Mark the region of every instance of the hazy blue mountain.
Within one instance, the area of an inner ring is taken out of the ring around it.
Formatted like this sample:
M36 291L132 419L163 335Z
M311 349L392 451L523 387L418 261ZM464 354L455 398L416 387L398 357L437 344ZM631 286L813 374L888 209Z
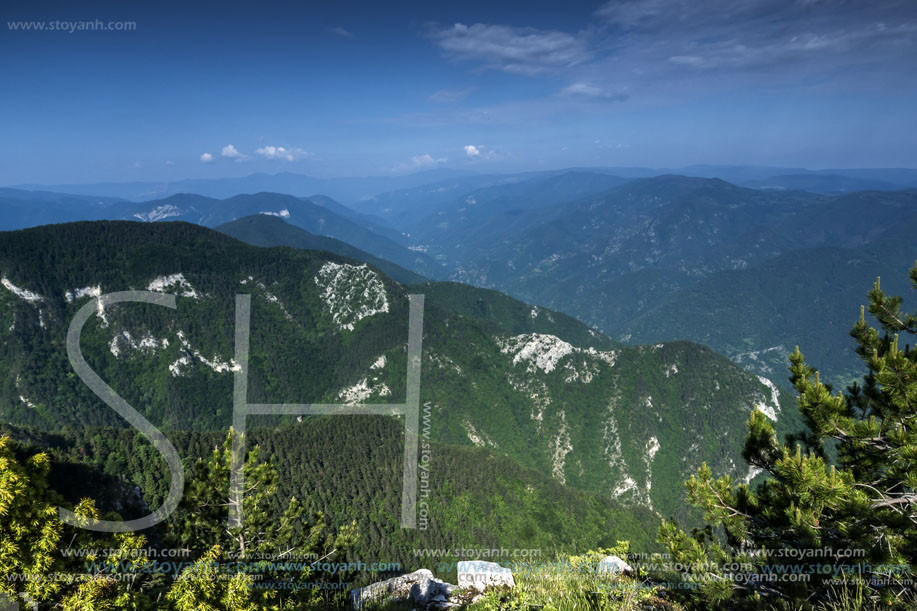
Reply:
M698 164L685 167L668 169L666 173L703 178L716 178L735 183L743 183L747 181L762 180L781 175L809 173L811 171L801 168L777 167L738 165L721 165Z
M777 224L776 230L803 246L835 245L849 247L865 244L884 238L897 236L914 237L913 229L917 220L917 189L892 192L872 191L856 192L826 199L817 205L805 209Z
M686 167L655 171L656 175L666 173L708 178L718 178L744 186L756 187L774 183L779 188L796 188L817 192L844 192L862 189L894 190L893 184L899 189L917 186L917 170L904 168L846 168L813 170L802 168L751 166L696 165ZM829 186L833 183L847 184L850 188L834 188ZM789 181L787 185L780 185L783 180ZM793 185L794 180L799 182L798 186ZM803 177L809 177L808 182Z
M511 175L476 174L467 176L457 176L426 184L377 193L348 203L353 208L362 213L379 217L396 227L405 227L410 224L410 219L420 217L429 211L459 200L467 193L475 189L518 181L518 177Z
M305 199L279 193L258 193L250 195L239 195L223 200L188 194L180 194L167 198L128 206L118 218L147 221L178 220L213 227L255 214L273 215L312 233L335 238L352 245L377 257L384 259L427 277L437 277L440 267L424 254L411 251L390 239L372 230L372 225L354 215L347 219L330 208Z
M17 229L46 224L84 220L95 220L108 218L112 211L123 201L116 198L66 194L42 191L28 191L16 189L0 188L0 230Z
M82 220L140 220L146 222L181 220L212 227L255 214L275 215L315 234L333 237L428 278L441 275L441 266L421 252L412 251L397 242L405 237L378 219L363 215L325 196L316 196L316 200L277 193L261 193L237 195L222 200L196 194L182 193L165 198L137 203L111 198L8 189L1 189L0 194L0 210L4 211L0 223L0 231Z
M510 236L553 216L558 206L571 207L577 203L625 183L631 180L597 172L572 171L558 174L541 175L521 181L476 189L431 210L425 208L422 212L404 216L405 221L412 222L407 227L414 243L423 246L428 254L439 257L448 263L465 260L495 242L503 242Z
M800 190L825 194L834 194L868 190L876 190L893 191L901 189L903 185L884 181L856 178L850 176L826 174L793 174L775 176L759 180L739 181L744 187L789 190Z
M917 169L911 168L855 168L853 169L829 169L816 171L815 173L833 174L837 174L863 180L870 180L893 183L909 187L917 187Z
M223 199L242 193L277 192L295 195L302 197L315 193L324 193L336 199L345 201L358 200L380 192L413 187L454 177L465 176L468 172L446 169L439 169L396 176L332 178L319 178L288 172L274 174L258 173L236 178L190 179L172 181L46 185L16 185L19 189L40 190L73 194L115 197L133 201L140 201L163 198L180 193L193 193Z
M550 291L554 280L581 275L597 280L647 269L673 270L688 276L699 276L720 269L742 266L774 256L792 246L766 227L822 202L822 197L799 192L785 193L741 188L718 179L693 178L673 175L633 181L589 200L540 211L535 223L525 223L516 231L507 231L501 240L477 244L473 258L459 270L459 277L474 281L480 276L493 286L528 287Z
M383 219L381 217L367 214L363 214L327 196L318 194L302 198L326 208L345 218L349 219L365 227L398 243L406 244L409 240L406 234L394 228Z
M314 234L302 228L290 224L279 217L262 214L256 214L214 227L220 232L252 245L264 247L285 246L306 250L316 250L329 252L372 265L393 279L403 284L425 282L424 277L385 260L381 259L337 239Z
M905 277L902 272L916 257L913 227L917 226L917 191L865 192L828 196L798 191L775 191L744 188L716 179L663 176L629 182L590 200L526 213L513 220L494 214L493 234L482 228L467 234L483 238L453 250L466 258L454 263L453 278L469 283L496 288L524 300L557 309L593 325L618 340L647 342L684 338L705 343L759 371L783 380L784 359L793 337L812 339L807 345L830 375L847 376L855 364L854 358L843 350L849 318L836 309L822 319L799 315L799 310L822 294L813 287L835 286L833 280L818 279L819 274L837 273L846 286L835 307L855 307L876 274ZM749 300L721 302L732 281L748 288ZM803 292L790 290L804 269L812 270L812 283ZM857 268L862 274L844 269L843 261L873 261ZM878 243L889 252L859 252L861 248ZM785 333L775 334L776 320L785 325ZM758 362L741 355L768 354ZM797 261L807 262L801 269L791 267ZM757 292L750 286L769 287Z
M628 321L618 324L614 333L622 340L637 342L689 339L709 346L759 374L778 380L787 376L787 357L798 344L809 362L825 372L824 378L842 387L861 375L863 365L853 350L855 343L847 334L859 316L859 305L867 303L866 293L877 277L882 277L882 287L891 295L908 295L907 272L917 258L917 244L911 236L877 241L857 248L825 247L795 250L747 269L718 272L692 285L659 296L659 302ZM722 295L731 295L731 300L725 301Z

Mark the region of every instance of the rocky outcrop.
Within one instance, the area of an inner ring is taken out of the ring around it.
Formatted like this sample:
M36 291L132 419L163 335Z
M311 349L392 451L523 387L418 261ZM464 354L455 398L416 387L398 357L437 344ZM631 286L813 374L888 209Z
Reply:
M481 561L460 561L457 567L459 587L473 589L483 593L488 587L500 587L504 586L515 587L515 583L512 572L509 568L503 567L496 563Z
M368 603L391 602L411 602L415 609L427 611L442 611L465 606L478 600L488 588L515 587L512 571L495 563L479 561L461 561L457 566L459 586L453 585L437 579L428 569L421 569L414 572L350 591L352 609L360 609Z
M351 606L356 610L368 603L390 600L394 602L410 601L418 608L432 611L458 606L449 602L449 598L457 586L446 583L434 577L431 571L425 569L421 569L412 573L369 585L363 588L351 590Z
M597 573L603 574L620 575L634 575L634 570L630 565L619 557L614 555L610 555L602 559L597 566Z

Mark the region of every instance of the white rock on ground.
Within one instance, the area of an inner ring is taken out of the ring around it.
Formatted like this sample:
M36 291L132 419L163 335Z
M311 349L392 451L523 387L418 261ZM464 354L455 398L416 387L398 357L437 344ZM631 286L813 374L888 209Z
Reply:
M369 585L363 588L355 589L350 592L351 602L354 609L360 609L364 604L388 600L395 602L400 601L409 601L421 608L429 606L441 606L436 603L444 603L452 593L457 588L434 577L431 571L427 569L421 569L412 573Z
M603 574L633 574L634 572L633 568L618 556L611 555L602 559L597 566L597 572Z
M509 568L503 567L496 563L483 561L459 561L457 567L459 588L471 588L483 592L486 588L503 586L516 587L512 572Z

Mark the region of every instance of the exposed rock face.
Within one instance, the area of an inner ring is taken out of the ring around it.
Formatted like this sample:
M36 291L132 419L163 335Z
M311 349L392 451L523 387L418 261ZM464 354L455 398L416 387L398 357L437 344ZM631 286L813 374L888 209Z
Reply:
M351 591L351 603L354 609L360 609L364 604L388 599L394 601L410 601L422 609L443 609L451 606L447 599L457 587L435 578L431 571L423 569L414 572Z
M634 573L633 568L618 556L611 555L604 558L598 563L597 572L601 574L608 574L619 575L621 574L630 575Z
M495 563L480 561L462 561L457 564L459 586L452 585L435 578L431 571L425 569L350 591L352 609L360 609L368 603L388 602L410 602L418 609L426 611L441 611L465 606L480 599L488 587L516 587L512 571Z
M512 572L509 568L503 567L496 563L481 561L460 561L457 566L458 578L458 584L460 588L472 588L482 593L486 588L503 586L516 587Z
M148 291L168 293L174 293L180 296L198 299L202 296L198 293L182 273L176 273L166 276L161 276L156 278L150 282L147 288Z
M378 274L371 269L366 264L356 265L327 262L321 268L315 278L315 283L319 288L325 309L332 317L339 329L353 331L357 322L367 317L389 312L389 304L385 286Z

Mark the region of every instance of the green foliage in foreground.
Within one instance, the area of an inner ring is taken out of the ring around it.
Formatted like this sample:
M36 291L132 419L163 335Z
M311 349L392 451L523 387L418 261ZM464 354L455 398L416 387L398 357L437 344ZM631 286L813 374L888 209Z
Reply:
M25 593L45 606L58 606L69 611L121 609L165 609L175 611L282 610L343 607L346 589L335 586L357 578L351 570L329 574L301 558L346 561L363 538L353 522L330 531L321 512L304 522L305 505L281 491L284 479L274 463L261 460L261 445L249 451L246 462L245 520L241 527L226 528L225 514L229 490L230 438L213 449L209 457L193 462L180 508L162 527L141 534L102 535L60 524L55 507L68 502L49 487L47 480L52 464L50 455L0 437L0 442L0 570L6 579L0 581L0 591L13 598ZM451 492L457 494L455 507L438 504L432 512L436 521L493 526L493 535L482 543L511 546L509 537L520 537L516 527L531 528L537 519L551 525L558 508L531 502L543 489L536 472L525 473L517 466L500 467L493 457L461 449L459 455L436 462L451 468L456 460L471 466L466 474L456 473L450 481ZM604 525L593 501L580 492L557 490L570 496L569 507L555 498L553 503L571 518L559 536L571 542L580 541L573 528L594 536L596 526ZM179 567L169 573L158 571L156 561L141 552L148 549L188 550ZM445 538L446 527L407 541L445 546L472 545L473 538ZM94 502L83 498L74 510L89 525L102 517ZM541 564L519 574L533 584L548 576ZM550 589L522 587L517 596L550 596ZM485 494L465 489L472 474L490 485L476 485ZM516 539L516 544L539 542L537 528L528 539ZM562 582L571 590L586 584L582 579ZM531 496L528 504L515 506L519 492ZM439 563L445 557L414 559L414 563ZM382 524L370 523L370 540ZM276 584L310 584L298 590ZM120 519L116 513L108 512L104 519ZM513 505L512 511L499 507L504 502ZM563 574L554 570L554 579L563 580ZM482 504L493 511L482 515ZM301 560L291 565L276 562ZM434 475L446 474L438 467ZM558 609L579 608L560 605Z
M321 517L309 526L310 536L293 539L291 524L300 518L301 506L292 498L281 520L271 520L269 508L277 494L277 471L271 464L259 461L257 450L249 453L244 467L246 475L245 517L240 527L226 528L212 513L227 504L229 481L223 482L230 463L229 439L223 449L216 449L208 460L197 463L179 511L167 522L167 528L151 531L151 537L164 537L156 548L188 552L186 560L171 562L165 571L148 554L148 537L132 533L102 534L60 523L56 508L67 503L46 484L51 460L46 452L35 453L13 445L7 436L0 439L0 573L0 591L7 601L19 598L68 611L85 611L166 609L175 611L284 610L319 608L341 599L327 596L328 590L306 588L297 591L260 587L255 578L304 584L320 578L329 583L338 578L316 577L309 564L277 565L266 560L315 556L332 544L335 550L345 550L357 537L354 527L340 529L336 536L323 536ZM74 509L82 527L92 527L102 516L91 499L82 499ZM120 519L117 513L109 513L104 519Z
M599 564L608 554L626 558L629 547L628 542L620 542L614 548L593 550L581 555L559 557L552 562L533 565L522 571L513 573L517 586L514 590L492 590L470 607L475 611L499 611L505 609L516 609L527 611L532 606L540 607L546 611L627 611L642 608L649 608L658 603L664 603L658 596L656 587L637 578L626 577L599 570Z
M344 529L355 521L361 536L345 555L347 561L400 563L407 571L427 567L443 579L455 577L441 572L437 563L464 559L450 554L417 555L414 549L537 549L545 559L557 552L573 553L629 539L636 551L655 549L653 534L660 521L646 508L625 506L598 495L565 487L551 478L483 448L466 448L430 443L421 460L430 466L428 485L420 484L419 499L422 503L418 530L411 531L400 528L403 457L403 424L400 419L374 416L307 418L297 427L249 430L249 448L259 447L260 457L271 462L279 474L269 516L280 521L291 498L297 498L305 515L320 514L331 529ZM168 487L166 466L146 441L133 430L117 429L86 430L78 433L44 434L2 426L18 439L46 447L55 461L50 476L53 486L74 502L90 494L106 509L118 509L128 517L143 515L148 511L131 500L140 489L150 508L160 505ZM221 434L214 432L178 432L169 434L185 461L189 479L186 496L198 489L197 477L189 478L221 443ZM220 529L227 513L225 507L215 507L194 527L200 530ZM310 537L309 531L297 526L294 530L295 537ZM226 487L228 475L218 478Z
M660 538L680 566L673 579L697 585L686 601L697 608L742 607L756 608L775 600L793 601L801 610L820 603L824 608L913 607L916 589L914 570L917 563L917 352L904 338L917 335L917 316L901 312L902 298L886 296L877 281L869 296L868 310L879 322L880 330L866 324L865 311L851 332L867 371L862 384L854 384L844 393L831 391L797 351L791 358L792 381L797 391L799 407L810 430L785 445L779 444L772 425L758 413L752 413L744 454L746 460L769 476L758 488L735 484L727 475L717 479L705 464L687 484L690 501L705 511L708 529L688 535L667 521L660 530ZM826 457L828 444L837 448L836 465ZM917 289L917 264L909 274Z

